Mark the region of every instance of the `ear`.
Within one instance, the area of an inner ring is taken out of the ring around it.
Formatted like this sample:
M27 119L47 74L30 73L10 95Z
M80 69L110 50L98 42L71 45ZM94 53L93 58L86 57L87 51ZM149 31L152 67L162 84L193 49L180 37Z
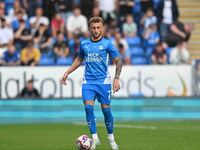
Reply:
M102 26L102 34L105 35L106 28L104 27L106 26Z
M88 27L90 32L91 32L91 28L92 30L91 23Z

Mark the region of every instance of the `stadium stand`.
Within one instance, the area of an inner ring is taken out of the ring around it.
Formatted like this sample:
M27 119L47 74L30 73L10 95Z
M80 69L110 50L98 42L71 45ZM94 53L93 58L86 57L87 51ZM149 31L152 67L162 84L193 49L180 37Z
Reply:
M158 13L163 13L165 10L164 6L170 3L165 3L161 0L143 1L137 0L133 1L121 0L115 1L117 7L111 7L97 0L92 0L90 4L91 9L85 9L85 1L81 0L79 1L67 1L65 2L61 0L55 1L49 1L39 0L36 2L16 0L0 1L1 32L3 33L5 29L14 32L9 34L0 34L0 58L2 63L2 55L7 49L8 43L14 43L17 51L20 55L22 49L26 46L27 41L33 39L35 48L39 48L42 56L41 57L38 65L46 66L59 65L70 65L76 56L79 49L79 44L81 40L88 37L86 18L100 14L105 19L106 25L106 36L112 40L116 40L115 34L118 32L121 34L121 38L126 40L128 46L124 45L124 42L118 42L116 46L123 43L127 57L130 57L130 61L124 61L124 65L130 63L134 65L143 64L143 65L152 64L151 57L156 46L159 41L163 41L163 48L167 54L167 63L170 64L169 59L172 47L168 47L164 42L165 42L163 35L167 28L171 28L170 23L166 26L162 21ZM195 24L195 28L189 41L189 45L187 49L190 53L191 59L200 59L200 53L199 49L200 45L200 29L199 31L200 23L200 12L199 14L200 1L196 0L186 1L188 0L171 0L172 6L171 8L173 12L173 21L179 21L184 24L189 22ZM62 48L57 44L58 48L55 50L55 46L58 36L61 32L64 35L63 40L65 42L65 52L62 52ZM85 28L84 30L79 27L78 26L80 19L76 18L81 18ZM78 27L78 28L73 29L73 33L69 27ZM10 64L0 63L3 65L8 65ZM109 2L114 4L114 0ZM95 9L100 11L95 13ZM107 9L109 13L104 13ZM46 52L49 56L44 56ZM69 25L70 23L74 23L74 25ZM116 17L116 13L119 17ZM174 6L179 6L175 8Z

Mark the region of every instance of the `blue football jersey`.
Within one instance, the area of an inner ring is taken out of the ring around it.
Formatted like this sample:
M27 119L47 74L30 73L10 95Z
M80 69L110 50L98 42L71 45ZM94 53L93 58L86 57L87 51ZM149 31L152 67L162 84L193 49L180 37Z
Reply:
M111 42L111 41L105 38L100 39L102 40L96 41L91 41L91 39L86 39L82 41L81 40L80 49L78 55L78 57L83 58L85 63L85 69L84 73L83 84L110 84L111 82L111 78L108 71L109 59L109 57L113 59L119 57L119 53L118 51Z

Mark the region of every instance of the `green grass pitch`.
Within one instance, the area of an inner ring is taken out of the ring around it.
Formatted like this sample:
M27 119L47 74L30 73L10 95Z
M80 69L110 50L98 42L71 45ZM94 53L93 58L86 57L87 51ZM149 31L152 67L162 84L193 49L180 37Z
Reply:
M116 137L116 140L120 146L120 150L200 150L200 121L186 121L162 122L157 121L153 122L144 122L116 123L115 133ZM87 126L79 124L72 124L62 123L60 124L43 124L9 125L0 125L0 150L76 150L75 141L78 136L82 134L90 134ZM110 150L109 144L107 138L105 127L104 128L102 125L98 126L98 131L101 142L101 144L96 150Z

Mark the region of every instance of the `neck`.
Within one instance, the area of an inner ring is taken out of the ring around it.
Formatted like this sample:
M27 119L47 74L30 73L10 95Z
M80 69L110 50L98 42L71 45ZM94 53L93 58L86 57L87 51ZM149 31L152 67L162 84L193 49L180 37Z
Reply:
M94 42L98 41L102 39L102 36L97 37L99 38L94 38L92 35L91 40L91 41L95 41Z

